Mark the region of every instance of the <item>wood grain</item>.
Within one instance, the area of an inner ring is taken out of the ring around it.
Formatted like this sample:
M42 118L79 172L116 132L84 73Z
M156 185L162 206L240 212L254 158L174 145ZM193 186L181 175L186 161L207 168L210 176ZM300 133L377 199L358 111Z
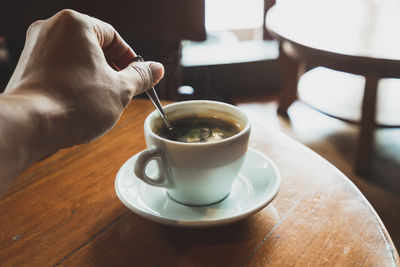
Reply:
M145 100L136 100L129 106L119 122L113 130L95 142L62 151L33 166L23 174L15 185L0 201L1 226L0 245L0 264L6 266L71 265L82 266L224 266L307 265L311 266L326 265L353 266L360 265L399 266L398 255L382 222L366 199L348 179L328 162L310 150L280 133L268 130L268 125L256 122L253 126L250 145L270 157L281 171L282 185L277 197L271 204L256 214L235 224L209 229L182 229L164 226L148 221L125 208L116 197L114 190L114 181L117 170L131 156L145 148L142 126L145 116L153 110L151 103ZM251 116L253 107L248 104L244 110Z

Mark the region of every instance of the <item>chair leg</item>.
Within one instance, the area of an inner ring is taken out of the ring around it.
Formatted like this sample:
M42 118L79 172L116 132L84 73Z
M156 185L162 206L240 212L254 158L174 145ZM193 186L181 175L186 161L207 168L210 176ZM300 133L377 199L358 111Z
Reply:
M370 171L372 163L372 159L374 144L374 131L375 127L377 94L377 88L379 77L375 76L366 76L366 80L363 100L362 107L362 112L358 146L357 150L356 159L355 170L357 174L368 175Z
M297 100L297 87L298 79L304 72L304 65L297 61L289 57L284 51L282 41L279 47L279 56L278 61L280 68L281 77L282 85L282 89L279 96L279 101L278 112L280 115L287 116L287 111L290 106L293 102Z

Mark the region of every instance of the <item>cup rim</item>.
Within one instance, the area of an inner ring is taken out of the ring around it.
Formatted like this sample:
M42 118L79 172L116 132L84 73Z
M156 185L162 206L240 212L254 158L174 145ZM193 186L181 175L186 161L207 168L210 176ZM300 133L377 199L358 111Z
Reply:
M172 144L182 146L207 146L228 143L235 139L237 139L244 135L250 131L251 125L249 118L244 112L237 107L233 105L218 101L208 100L189 100L185 101L177 102L168 104L163 107L167 114L167 109L180 105L194 103L198 104L201 103L208 103L216 105L224 106L235 109L238 112L245 118L246 123L244 128L238 133L230 137L220 140L202 143L188 143L170 140L166 138L161 137L154 133L150 127L150 120L155 116L160 116L157 109L153 111L146 117L145 121L144 126L152 137L157 139L168 144Z

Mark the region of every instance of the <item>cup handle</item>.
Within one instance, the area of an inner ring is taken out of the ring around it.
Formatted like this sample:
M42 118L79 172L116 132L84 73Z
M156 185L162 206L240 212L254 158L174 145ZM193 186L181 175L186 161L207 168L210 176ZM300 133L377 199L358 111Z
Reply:
M165 158L161 150L157 148L145 150L139 154L137 159L135 163L134 170L136 176L140 179L146 183L154 186L170 188L172 187L172 183L168 177L167 171L164 164ZM147 166L151 160L156 160L158 164L158 177L150 177L146 174L146 170Z

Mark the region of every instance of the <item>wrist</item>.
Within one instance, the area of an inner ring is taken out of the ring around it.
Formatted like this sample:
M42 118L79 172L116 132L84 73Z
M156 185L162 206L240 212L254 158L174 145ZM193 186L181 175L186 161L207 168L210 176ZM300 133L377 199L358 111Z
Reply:
M55 152L62 147L62 143L56 140L52 132L56 127L54 120L56 111L61 109L57 105L48 98L39 94L18 91L19 92L0 95L0 99L2 108L0 116L4 117L0 119L7 121L2 125L7 125L7 129L1 129L4 136L3 140L7 143L4 147L12 153L16 153L15 157L19 161L19 165L24 165L28 166L33 163Z

